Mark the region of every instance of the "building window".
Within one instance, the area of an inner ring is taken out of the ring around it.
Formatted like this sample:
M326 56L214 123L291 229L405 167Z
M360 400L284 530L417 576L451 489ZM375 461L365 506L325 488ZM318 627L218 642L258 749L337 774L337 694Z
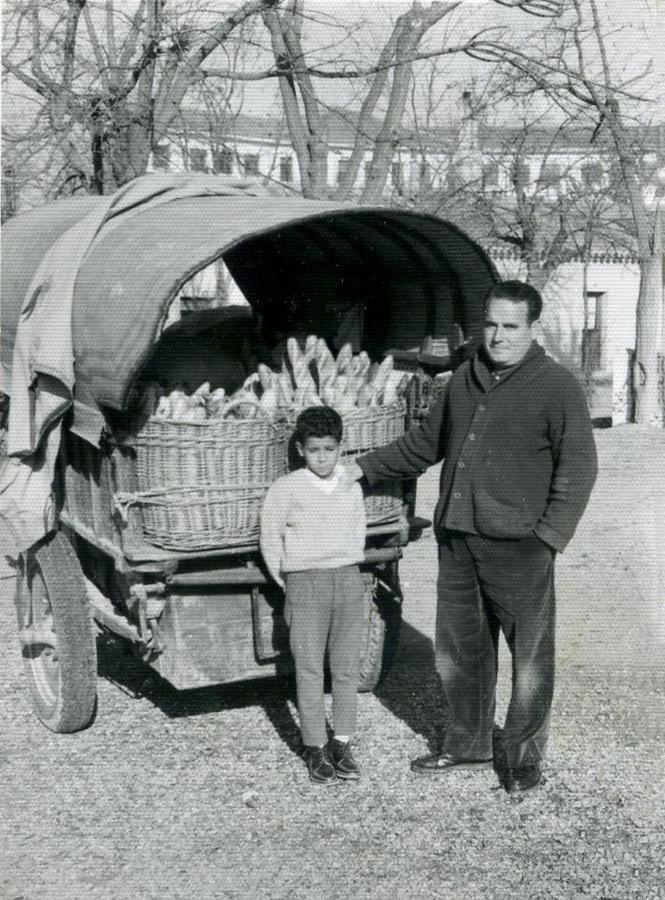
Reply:
M432 172L431 167L427 160L421 160L419 167L419 191L422 193L432 188Z
M597 314L598 305L603 296L603 292L587 291L586 295L585 312L585 330L596 330L597 326L598 312Z
M602 165L597 162L582 165L581 170L582 182L587 187L591 187L599 185L602 180L603 172Z
M155 145L153 152L153 169L168 170L170 158L170 148L168 144L163 143Z
M403 191L403 167L401 161L393 161L391 164L391 182L394 190L395 190L401 195Z
M551 187L554 188L559 185L561 178L561 170L559 166L554 164L546 164L542 166L539 180L541 185L547 188Z
M293 160L291 156L282 156L280 159L280 181L287 183L291 183L293 180Z
M581 358L582 366L585 371L596 371L602 368L602 339L600 317L600 308L604 301L604 292L588 291L585 297L584 312L585 320L582 335Z
M337 179L337 183L340 184L344 178L348 171L350 163L350 158L342 158L338 160Z
M242 159L244 174L250 176L255 176L259 175L259 154L245 154Z
M188 151L189 171L207 173L208 169L207 167L206 150L199 148L193 148Z
M213 151L212 155L213 165L213 174L233 174L233 164L234 156L233 152L230 148L224 147Z
M495 163L484 163L482 170L482 181L484 189L498 189L499 185L499 166Z

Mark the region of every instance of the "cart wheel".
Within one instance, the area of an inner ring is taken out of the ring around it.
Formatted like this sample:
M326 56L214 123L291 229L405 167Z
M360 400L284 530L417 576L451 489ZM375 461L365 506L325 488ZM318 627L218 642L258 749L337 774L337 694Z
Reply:
M58 533L24 554L17 586L16 603L22 654L34 707L40 721L53 732L70 733L84 729L93 721L96 710L96 688L97 668L96 645L93 621L80 566L71 544L63 534Z
M398 573L398 562L390 564L380 575L375 597L372 596L372 591L368 589L365 598L367 606L367 628L365 640L361 654L361 665L358 691L363 692L372 691L378 686L388 672L395 658L398 649L401 626L401 592Z

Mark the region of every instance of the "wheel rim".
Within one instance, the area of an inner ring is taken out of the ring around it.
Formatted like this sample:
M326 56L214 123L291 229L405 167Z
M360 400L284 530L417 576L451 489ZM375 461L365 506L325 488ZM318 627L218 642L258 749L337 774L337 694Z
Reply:
M52 609L47 588L39 569L34 568L25 583L22 600L22 620L19 634L21 641L23 658L31 676L32 683L41 703L50 708L57 704L61 687L61 674L58 656L57 636L54 625Z

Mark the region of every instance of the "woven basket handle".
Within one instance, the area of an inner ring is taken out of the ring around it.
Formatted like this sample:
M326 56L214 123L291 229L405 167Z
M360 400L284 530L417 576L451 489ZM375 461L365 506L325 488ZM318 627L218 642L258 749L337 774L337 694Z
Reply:
M225 418L231 410L243 405L251 405L258 409L263 416L270 422L273 422L267 411L263 408L257 399L249 397L247 399L243 398L239 398L230 402L222 411L222 414L218 417L220 420Z

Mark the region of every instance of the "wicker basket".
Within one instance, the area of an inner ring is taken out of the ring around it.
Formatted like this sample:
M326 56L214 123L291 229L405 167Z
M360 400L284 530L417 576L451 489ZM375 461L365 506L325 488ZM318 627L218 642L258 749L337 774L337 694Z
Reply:
M358 408L342 413L344 432L342 458L353 458L390 443L404 433L406 408L404 402L400 401L385 406ZM365 510L368 524L377 524L397 519L401 513L403 503L402 486L400 480L385 480L365 491Z
M290 429L285 423L274 424L270 421L226 419L187 424L151 418L136 438L138 492L130 497L118 498L122 505L140 504L142 510L144 533L147 540L165 549L196 550L253 543L258 539L260 510L267 489L274 480L287 472L287 452Z

